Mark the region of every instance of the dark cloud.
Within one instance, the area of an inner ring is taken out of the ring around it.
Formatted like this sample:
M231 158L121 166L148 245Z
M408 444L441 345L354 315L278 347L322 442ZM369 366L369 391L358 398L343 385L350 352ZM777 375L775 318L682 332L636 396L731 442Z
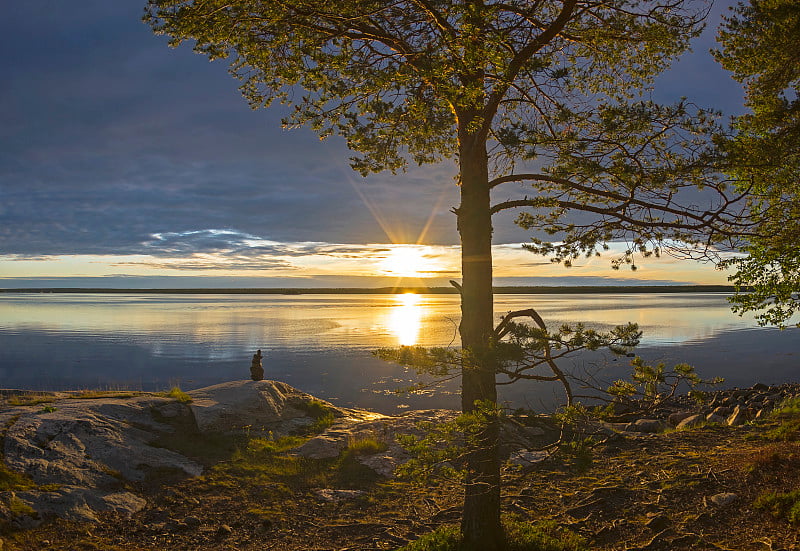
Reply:
M379 174L364 180L349 169L346 149L338 138L321 142L308 130L288 132L279 128L282 107L252 112L241 97L224 63L209 63L186 47L171 50L140 21L143 0L88 0L79 6L56 0L31 0L5 5L0 25L0 70L0 253L19 255L120 254L188 255L187 266L193 266L192 254L223 251L229 258L263 259L271 255L300 255L313 252L334 256L361 255L362 249L298 247L301 242L352 244L389 242L416 243L422 236L428 244L457 244L455 221L449 210L459 199L452 164L415 168L402 175ZM686 58L659 82L664 96L697 94L718 106L735 105L740 100L719 77L720 72L708 55ZM502 214L495 224L495 242L527 241L527 233L513 226L513 214ZM710 46L708 33L696 48L699 54ZM295 243L287 249L260 241ZM152 235L171 236L157 243Z

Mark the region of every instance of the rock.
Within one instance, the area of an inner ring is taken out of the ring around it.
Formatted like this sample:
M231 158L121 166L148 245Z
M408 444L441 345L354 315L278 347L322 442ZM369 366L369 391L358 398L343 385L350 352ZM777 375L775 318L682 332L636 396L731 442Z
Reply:
M233 533L233 529L229 525L223 524L217 528L215 534L217 538L227 538Z
M632 431L633 425L632 423L601 422L601 428L603 433L609 436L622 432L627 432Z
M709 413L705 418L705 422L710 423L721 424L725 422L726 420L725 418L719 415L713 413Z
M184 531L188 529L188 525L183 522L175 520L171 520L164 525L164 530L170 533L176 533Z
M58 485L54 491L31 490L17 494L43 518L54 516L81 521L95 521L97 512L110 511L130 515L142 509L147 502L124 487L126 481L142 481L151 469L169 469L190 476L202 474L202 466L175 452L149 444L161 435L175 430L155 418L166 412L177 418L189 411L172 399L144 395L125 399L105 398L58 401L56 411L43 413L34 409L24 409L6 431L3 454L6 465L13 470L24 472L38 485Z
M751 387L752 390L757 391L764 391L769 390L768 386L762 383L757 383Z
M741 408L737 408L726 420L726 424L730 426L740 426L746 423L748 419L748 417L744 410L739 409Z
M549 457L550 453L543 451L522 449L512 453L508 460L511 464L526 468L532 466L545 460Z
M731 503L737 499L738 495L734 493L721 493L710 497L708 501L715 506L719 507L723 507Z
M294 454L313 459L337 458L347 447L350 442L365 438L375 438L387 444L387 449L379 453L360 457L358 461L383 476L392 477L394 469L409 458L408 454L395 440L395 434L409 434L418 436L422 434L419 425L423 422L444 423L453 419L458 414L448 410L418 410L395 417L379 416L378 420L358 421L348 417L340 420L322 433L310 439L294 450Z
M351 431L333 428L327 430L323 433L312 438L307 441L295 450L295 453L303 457L314 459L329 459L338 457L347 446Z
M665 515L661 514L658 514L649 519L645 524L647 528L655 532L660 532L666 529L670 524L669 518Z
M310 401L322 402L327 409L336 418L349 418L359 420L370 420L379 419L386 416L366 411L338 408L281 382L266 380L258 381L244 380L224 383L188 392L193 399L189 406L195 418L198 429L202 432L271 431L280 434L287 434L308 426L315 420L308 416L306 404Z
M685 419L694 415L690 412L682 411L684 412L677 412L673 413L668 416L668 424L673 427L676 427Z
M302 406L312 400L312 396L303 393L284 383L273 381L235 381L223 383L189 392L192 399L190 406L200 432L223 432L249 430L272 430L286 432L313 423ZM337 410L332 405L327 404L332 412ZM301 420L301 423L292 423L293 420Z
M711 412L711 414L716 415L722 417L729 415L732 411L730 407L722 406L721 406L714 408Z
M536 438L541 437L546 435L547 433L544 429L540 427L530 426L526 426L522 428L522 429L526 436L530 438Z
M767 399L775 404L780 404L784 399L782 394L780 393L775 393L767 396Z
M190 516L191 517L186 517L183 521L184 524L191 529L195 529L201 526L202 523L200 519L196 517Z
M374 471L378 474L387 478L393 478L395 469L407 460L409 456L402 449L398 449L395 454L389 454L381 453L358 457L358 462Z
M630 430L635 432L650 433L657 433L663 431L666 427L664 422L660 420L650 419L639 419L632 423Z
M688 417L682 420L675 428L679 430L692 428L698 426L706 422L705 416L700 414L696 414Z
M236 381L189 392L193 400L190 406L171 398L146 394L124 398L104 397L76 400L63 395L54 399L52 411L20 406L0 407L0 420L6 428L1 453L8 468L27 474L37 486L51 485L51 491L29 490L15 495L23 504L33 509L34 514L14 519L18 526L32 525L54 516L77 521L96 522L98 513L111 512L129 516L144 508L147 501L130 490L129 482L143 481L152 469L197 477L203 470L201 465L167 448L150 445L164 435L179 430L196 431L219 431L234 433L248 427L252 430L267 429L282 434L315 422L308 414L308 402L314 398L283 383L269 381ZM380 430L379 422L387 417L370 412L324 405L339 420L337 426L348 427L341 435L345 446L347 435L361 425L376 433ZM373 459L375 470L388 475L399 461L407 459L397 445L393 456ZM191 525L172 519L165 513L156 523L169 524L171 531L184 530ZM411 415L398 425L404 428L398 432L414 432L406 426L422 419Z

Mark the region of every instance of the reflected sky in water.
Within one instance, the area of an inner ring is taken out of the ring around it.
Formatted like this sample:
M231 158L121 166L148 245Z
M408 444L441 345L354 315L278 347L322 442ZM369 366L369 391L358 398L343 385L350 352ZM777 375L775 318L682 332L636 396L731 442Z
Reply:
M457 344L460 309L457 295L179 295L1 294L0 299L0 386L22 388L124 386L153 389L180 382L187 388L247 377L250 356L258 348L265 350L266 377L281 379L302 389L350 405L388 410L407 405L414 407L456 407L457 388L450 388L451 394L414 398L397 398L383 391L414 381L414 374L371 357L370 351L380 347L403 345L444 346ZM495 304L496 317L513 310L535 307L552 329L563 323L581 322L603 330L629 321L639 323L644 333L641 350L664 358L695 356L718 367L735 368L743 380L764 372L764 355L779 351L792 356L799 347L794 332L758 329L752 318L741 318L731 312L723 294L657 294L569 295L496 295ZM755 348L771 339L776 341L764 352ZM753 341L735 336L744 333L758 335Z

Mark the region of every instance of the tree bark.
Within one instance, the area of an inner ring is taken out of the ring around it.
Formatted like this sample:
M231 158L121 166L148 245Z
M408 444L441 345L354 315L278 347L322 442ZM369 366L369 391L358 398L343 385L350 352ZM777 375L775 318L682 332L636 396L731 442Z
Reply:
M480 405L487 405L493 412L496 401L493 320L490 190L488 183L488 165L485 140L480 136L459 132L461 183L461 203L457 211L462 250L462 280L461 301L462 315L460 331L465 360L462 366L462 412L467 413L476 411ZM482 427L473 446L467 450L464 507L462 518L463 550L497 551L503 548L503 532L500 520L500 466L498 450L498 437L499 429L496 417L489 415L487 424Z

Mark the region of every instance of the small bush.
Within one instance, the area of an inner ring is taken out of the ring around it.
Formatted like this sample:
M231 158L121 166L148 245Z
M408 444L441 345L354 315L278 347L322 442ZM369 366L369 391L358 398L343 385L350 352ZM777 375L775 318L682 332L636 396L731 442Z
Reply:
M782 478L786 472L800 469L800 445L796 443L787 443L783 442L769 445L755 450L747 459L744 470L752 476L760 478L775 477Z
M79 393L68 396L69 399L81 400L103 398L111 398L124 399L131 398L140 394L135 392L111 390L84 390Z
M313 418L318 419L332 412L331 411L328 405L319 400L311 399L301 404L300 407L309 416Z
M564 442L559 449L559 453L565 457L568 463L575 467L580 472L587 470L593 464L593 446L596 444L592 438L581 439Z
M504 524L507 551L583 551L589 549L585 539L552 521L543 521L532 523L516 520L506 520ZM399 551L458 551L460 544L460 529L455 526L443 526L398 550Z
M299 436L283 436L275 439L259 437L250 439L246 448L248 452L257 454L260 453L267 453L271 454L284 452L299 446L308 440Z
M773 412L772 415L782 417L800 417L800 398L795 397L784 400Z
M345 451L356 456L370 455L384 451L387 449L387 444L375 438L361 437L350 441L346 450Z
M18 498L14 496L8 502L8 509L11 514L16 517L23 516L30 516L38 519L38 513L32 508L24 502Z
M776 518L784 518L791 524L796 525L800 524L800 489L795 491L784 493L770 492L762 494L755 502L754 506L759 509L766 509Z
M767 431L763 434L763 438L767 440L773 441L788 442L797 440L800 435L800 419L787 419L782 421L779 425Z
M442 526L436 530L421 537L398 550L399 551L457 551L460 543L460 529L456 526Z
M54 396L43 394L28 394L24 395L15 395L8 398L7 404L11 406L27 406L38 405L44 403L50 403L55 401Z
M320 433L327 429L334 423L335 419L334 411L325 403L319 400L312 399L302 403L299 407L308 414L307 415L315 420L313 424L308 427L308 432L315 433Z
M308 430L313 433L320 433L324 431L331 426L332 426L335 420L335 417L333 413L328 413L316 419L314 423L308 427Z
M173 386L166 396L172 398L181 403L187 404L192 402L192 399L190 395L183 391L177 386Z
M521 521L507 521L504 525L506 533L508 551L579 551L588 549L586 540L573 532L560 526L555 521L543 521L532 523Z
M35 486L33 482L24 475L10 469L0 459L0 491L19 490L31 488Z

